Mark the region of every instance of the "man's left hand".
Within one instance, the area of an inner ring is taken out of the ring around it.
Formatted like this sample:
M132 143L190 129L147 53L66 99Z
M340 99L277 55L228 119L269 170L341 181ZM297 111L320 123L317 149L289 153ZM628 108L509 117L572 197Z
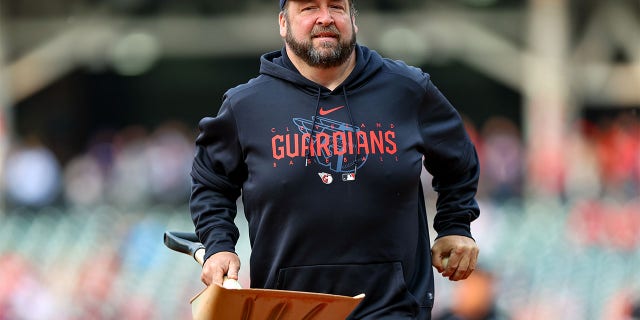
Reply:
M432 254L432 264L443 277L448 277L450 280L455 281L466 279L475 269L479 252L479 248L474 240L465 236L451 235L449 236L444 236L435 240L434 244L431 250ZM443 261L447 261L446 266L444 265Z

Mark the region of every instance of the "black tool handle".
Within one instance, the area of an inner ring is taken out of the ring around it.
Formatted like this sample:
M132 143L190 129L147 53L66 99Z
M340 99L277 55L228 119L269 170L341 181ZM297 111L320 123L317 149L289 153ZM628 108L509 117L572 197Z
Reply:
M205 248L198 238L196 234L188 232L166 231L164 234L164 244L169 248L175 251L183 253L192 256L196 261L202 265L205 262L203 261Z

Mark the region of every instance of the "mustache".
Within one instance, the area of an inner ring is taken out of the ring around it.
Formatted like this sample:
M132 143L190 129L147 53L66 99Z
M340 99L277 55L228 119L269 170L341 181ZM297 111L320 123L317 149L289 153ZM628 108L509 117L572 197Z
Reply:
M312 30L311 35L312 37L325 36L339 37L340 36L340 32L339 31L335 25L331 25L326 27L318 26L314 27Z

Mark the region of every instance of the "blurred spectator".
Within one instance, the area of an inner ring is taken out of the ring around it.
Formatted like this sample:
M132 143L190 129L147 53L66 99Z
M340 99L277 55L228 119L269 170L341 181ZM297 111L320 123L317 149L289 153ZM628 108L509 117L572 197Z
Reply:
M632 252L637 249L640 244L640 214L640 201L619 202L613 201L605 201L594 199L575 202L568 215L567 231L567 235L579 244L586 246L596 246L627 251Z
M482 166L480 184L481 192L493 200L500 201L522 197L524 152L518 128L511 120L503 117L492 117L484 124L481 132L482 146L482 157L480 162Z
M16 254L9 254L0 255L0 320L27 320L54 319L57 314L55 306L55 300L46 287L40 280L29 261Z
M104 202L103 196L105 189L105 178L103 172L97 159L90 154L80 154L69 162L66 166L64 172L64 194L67 204L75 206L83 206L88 207Z
M568 200L573 201L588 198L592 199L598 197L602 190L602 183L599 166L594 142L590 141L585 133L588 131L592 124L587 121L582 120L577 122L573 129L568 134L565 142L566 150L565 166L566 170L564 186L564 192Z
M75 206L89 206L103 203L119 206L138 208L147 205L155 204L184 205L188 200L191 182L189 175L194 148L183 124L177 122L169 121L162 124L149 134L146 129L140 126L131 126L115 132L101 131L90 143L87 153L78 155L66 164L64 176L65 188L64 193L67 204Z
M450 308L435 316L433 320L505 320L509 319L506 313L498 308L496 303L495 280L493 274L486 270L479 268L474 271L470 277L463 281L456 283L451 300Z
M612 320L640 320L640 292L633 288L625 287L611 297L607 302L606 309L604 310L603 319ZM629 279L631 282L636 279Z
M72 307L70 319L117 319L115 307L108 303L104 303L110 301L120 273L121 262L117 254L107 245L99 248L98 254L87 256L77 276L77 281L73 292Z
M184 126L179 123L172 122L168 122L156 129L150 137L146 152L146 158L149 168L150 191L154 202L164 203L173 205L178 204L185 203L189 196L191 183L189 174L191 169L192 157L195 151L191 140L187 138Z
M107 194L112 204L120 206L133 207L138 207L150 204L150 197L149 164L144 156L148 141L148 134L146 129L140 126L130 126L117 133L113 142L113 166L107 181Z
M640 195L640 122L637 117L623 112L621 115L600 125L593 137L595 141L601 176L603 181L606 195L613 196L623 199L637 199Z
M115 156L114 138L117 134L117 131L113 130L100 130L94 134L88 143L88 150L86 154L95 159L99 165L103 176L107 177L110 173L112 169Z
M29 136L22 143L18 143L16 147L9 151L6 162L4 183L8 202L16 206L21 206L33 208L37 208L53 204L57 200L61 190L61 167L53 153L39 141L37 137L33 136Z

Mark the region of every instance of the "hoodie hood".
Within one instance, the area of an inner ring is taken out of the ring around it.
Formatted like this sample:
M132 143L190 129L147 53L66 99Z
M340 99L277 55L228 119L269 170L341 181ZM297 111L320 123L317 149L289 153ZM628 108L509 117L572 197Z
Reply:
M319 90L322 94L331 92L329 89L310 80L301 75L289 58L284 47L279 51L275 51L262 55L261 60L260 73L292 83L297 86L313 95L317 95ZM376 52L366 47L356 45L355 49L356 55L356 65L354 69L344 82L334 90L336 92L351 91L367 82L383 65L382 57Z

